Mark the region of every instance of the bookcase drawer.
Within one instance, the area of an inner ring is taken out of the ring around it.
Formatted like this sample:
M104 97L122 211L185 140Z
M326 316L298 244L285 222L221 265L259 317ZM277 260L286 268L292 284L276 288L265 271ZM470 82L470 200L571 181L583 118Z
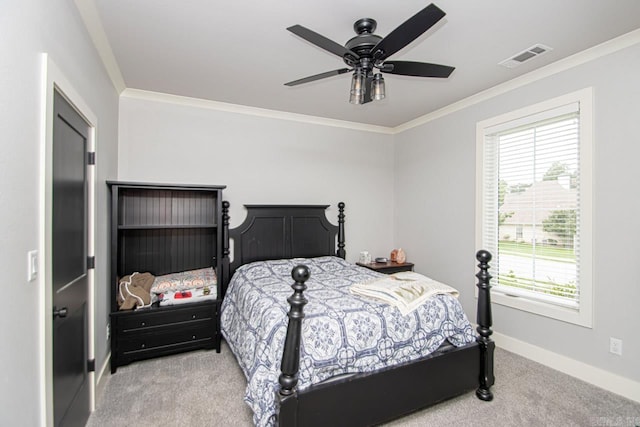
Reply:
M156 327L162 327L178 323L191 322L197 322L203 320L209 320L216 317L217 308L217 304L210 304L202 305L198 304L197 306L186 307L166 309L153 309L149 311L145 311L133 312L126 316L122 316L118 321L118 332L125 333Z
M139 360L198 349L216 349L219 353L221 336L219 329L219 317L220 300L209 300L204 302L166 307L155 307L138 311L116 312L111 314L111 326L114 333L111 338L111 370L114 374L119 366Z
M206 341L211 341L216 331L212 321L199 321L195 327L179 327L167 328L157 331L139 334L132 334L129 336L123 336L120 340L118 351L124 354L152 351L162 347L177 347L186 344L201 344Z

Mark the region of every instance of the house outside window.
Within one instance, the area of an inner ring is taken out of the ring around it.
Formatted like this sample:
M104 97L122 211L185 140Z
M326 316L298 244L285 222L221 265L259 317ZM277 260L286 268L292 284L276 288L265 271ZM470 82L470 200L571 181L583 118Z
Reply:
M480 122L477 126L477 212L476 239L478 248L488 249L493 255L492 268L493 302L588 327L592 325L591 218L591 144L592 89L583 90Z

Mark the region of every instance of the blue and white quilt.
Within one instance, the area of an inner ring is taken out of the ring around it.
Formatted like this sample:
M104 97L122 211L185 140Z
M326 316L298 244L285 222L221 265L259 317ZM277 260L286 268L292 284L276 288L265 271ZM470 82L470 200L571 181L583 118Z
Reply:
M475 341L475 334L458 300L450 295L438 295L428 300L419 308L403 317L397 308L384 303L350 294L349 286L378 278L381 274L349 263L337 257L308 258L257 262L241 266L233 276L222 304L221 325L223 335L248 380L245 396L245 400L254 412L254 424L259 427L273 426L276 420L276 394L288 318L289 305L286 300L292 293L292 268L302 263L309 268L311 274L304 294L308 300L302 325L302 337L298 388L302 389L340 374L372 371L420 358L434 351L447 339L455 346L462 346Z

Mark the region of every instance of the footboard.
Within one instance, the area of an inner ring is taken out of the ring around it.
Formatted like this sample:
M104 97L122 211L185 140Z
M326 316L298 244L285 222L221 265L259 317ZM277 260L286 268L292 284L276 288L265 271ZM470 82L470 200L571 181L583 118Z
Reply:
M493 365L495 344L490 338L492 325L489 264L491 253L481 249L476 255L479 271L476 275L478 282L477 330L479 335L475 343L443 352L437 352L416 361L370 373L353 375L348 378L312 386L302 391L297 390L302 323L304 316L306 282L310 275L308 268L302 265L295 267L292 272L294 294L287 299L290 305L289 320L281 364L280 389L277 396L279 403L278 425L282 427L339 425L350 426L362 426L378 424L399 417L476 388L476 396L485 402L494 399L490 388L494 383Z

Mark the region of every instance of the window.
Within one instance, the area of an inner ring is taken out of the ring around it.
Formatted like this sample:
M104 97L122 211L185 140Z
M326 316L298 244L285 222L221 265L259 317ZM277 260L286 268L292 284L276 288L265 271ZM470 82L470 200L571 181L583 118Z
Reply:
M591 88L580 91L480 122L477 127L478 148L477 155L477 246L488 250L493 254L492 267L492 297L494 302L588 327L592 325L591 241Z

